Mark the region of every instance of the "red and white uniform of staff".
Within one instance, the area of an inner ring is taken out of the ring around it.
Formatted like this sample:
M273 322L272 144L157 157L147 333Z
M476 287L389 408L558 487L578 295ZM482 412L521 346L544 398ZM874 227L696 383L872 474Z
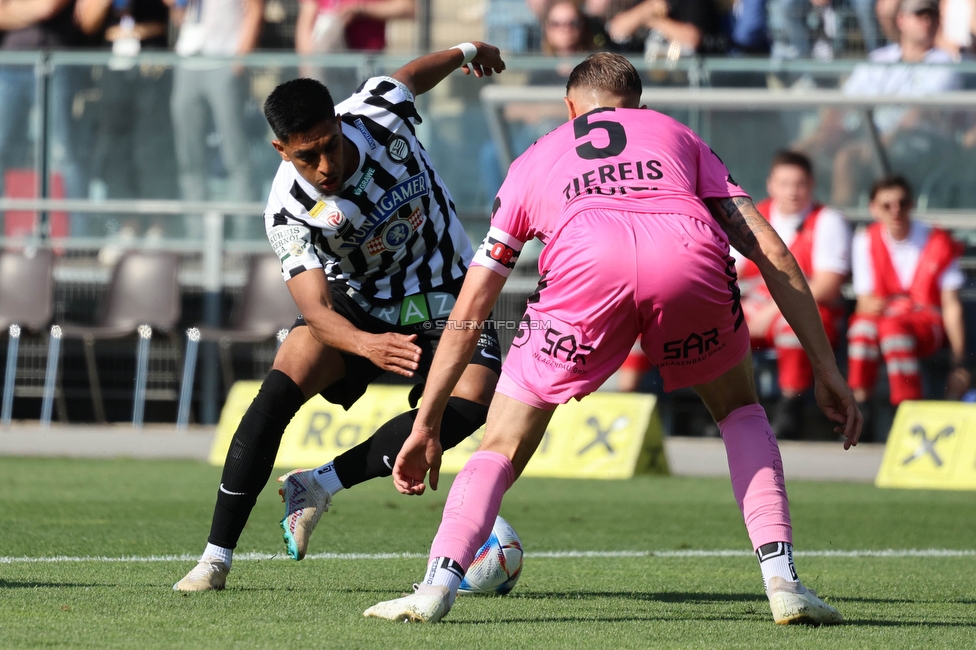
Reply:
M849 383L853 390L870 394L876 383L880 358L884 358L889 378L891 404L923 397L918 359L931 356L943 346L946 334L942 312L944 292L956 292L965 282L958 263L961 247L947 232L913 221L904 240L894 239L880 222L855 235L852 254L854 290L859 297L871 296L884 301L878 313L859 312L852 316L848 331Z
M837 299L841 281L850 272L850 229L843 215L828 207L814 204L797 213L787 214L781 211L771 199L767 198L756 206L767 219L789 248L810 285L817 274L830 274L836 277L836 288L832 288L823 301L818 300L819 312L831 345L836 347L839 321L843 316L842 306ZM809 389L813 383L812 367L795 333L773 301L756 265L738 253L734 252L741 293L741 303L750 332L753 349L776 349L780 389L786 394L798 395Z

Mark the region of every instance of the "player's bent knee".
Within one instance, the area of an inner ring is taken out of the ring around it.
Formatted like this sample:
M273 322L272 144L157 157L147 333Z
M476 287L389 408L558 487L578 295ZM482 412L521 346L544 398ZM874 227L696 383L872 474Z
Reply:
M339 352L320 343L312 336L307 327L296 327L289 334L276 354L272 368L285 374L301 388L307 398L322 391L345 375L345 364Z
M760 402L754 380L751 354L747 354L739 363L716 379L706 383L694 386L694 390L702 399L716 423L723 419L736 409Z
M486 407L490 404L493 396L499 375L489 368L481 365L468 365L451 394L452 396L475 402Z
M491 451L507 456L512 462L516 478L520 475L533 454L540 444L554 411L534 407L500 393L494 397L489 411L486 431L478 451Z

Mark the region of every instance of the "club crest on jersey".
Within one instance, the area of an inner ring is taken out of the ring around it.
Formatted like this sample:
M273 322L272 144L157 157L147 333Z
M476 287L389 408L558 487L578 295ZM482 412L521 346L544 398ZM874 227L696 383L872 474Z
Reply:
M407 139L399 135L394 135L388 142L386 148L388 154L391 160L396 163L404 163L410 156L411 152Z
M420 208L416 208L408 218L393 220L383 228L381 234L366 243L367 250L371 256L386 251L394 251L402 248L424 221L424 217L421 213Z
M350 250L362 246L380 227L387 228L384 224L404 206L428 194L429 186L427 176L423 171L402 181L391 188L375 203L373 209L355 232L348 236L343 236L344 242L340 247L344 250Z

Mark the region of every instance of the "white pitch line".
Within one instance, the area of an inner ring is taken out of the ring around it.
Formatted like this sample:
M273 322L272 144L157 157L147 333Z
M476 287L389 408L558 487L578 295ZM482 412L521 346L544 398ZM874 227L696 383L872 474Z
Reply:
M633 558L650 557L666 559L673 558L697 558L750 557L755 554L745 550L718 550L633 551L562 551L526 553L526 558L559 559L590 558ZM835 557L858 558L879 558L976 557L976 550L964 549L885 549L879 550L863 549L859 550L829 550L795 551L794 556L831 558ZM94 556L0 557L0 564L29 563L128 563L187 562L198 560L198 555L178 555L122 556ZM426 559L428 555L419 553L320 553L307 555L304 560L377 560L400 559ZM251 553L236 554L233 559L248 561L287 560L288 556L281 554Z

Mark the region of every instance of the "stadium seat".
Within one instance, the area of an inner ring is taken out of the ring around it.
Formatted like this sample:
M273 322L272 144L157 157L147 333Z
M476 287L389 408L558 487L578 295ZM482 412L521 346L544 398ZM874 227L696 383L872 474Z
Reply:
M20 332L22 327L37 331L43 328L50 322L53 312L53 267L54 255L48 248L29 252L0 251L0 331L8 332L9 338L0 422L5 426L9 425L13 402Z
M254 258L249 266L248 275L242 296L229 326L225 328L199 327L188 331L188 352L186 356L177 421L177 425L182 428L187 423L197 356L189 353L190 346L197 341L218 342L224 384L228 391L235 381L230 346L235 343L256 343L270 339L293 324L298 314L298 308L291 297L282 277L279 258L272 255L261 255Z
M139 333L133 415L133 425L141 426L145 395L145 385L148 368L149 346L153 327L165 332L172 332L180 316L180 301L178 275L180 258L175 252L133 250L125 252L114 268L99 316L94 325L62 324L62 337L84 340L85 356L95 417L98 422L105 422L105 412L94 352L95 340L116 339Z

